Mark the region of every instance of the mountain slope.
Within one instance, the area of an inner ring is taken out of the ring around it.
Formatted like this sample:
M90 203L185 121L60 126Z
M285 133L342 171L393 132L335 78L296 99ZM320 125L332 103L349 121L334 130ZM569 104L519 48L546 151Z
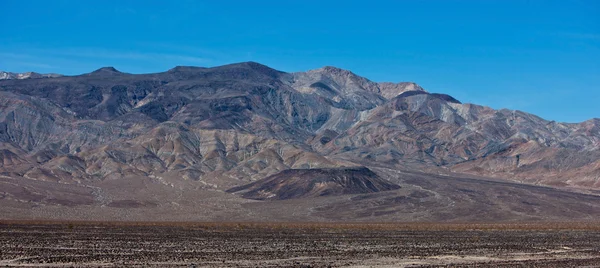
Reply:
M29 191L55 197L52 191L85 193L86 197L72 199L69 204L77 206L77 199L87 206L109 206L111 199L119 204L171 204L170 198L180 198L194 188L205 196L215 196L233 204L252 202L224 190L246 185L251 193L245 197L262 200L253 187L268 189L279 197L279 183L288 184L306 202L324 193L311 188L317 179L335 199L338 193L356 194L368 192L377 196L403 191L417 184L413 181L399 189L386 184L392 177L378 173L360 178L360 183L376 179L378 192L338 180L347 175L340 170L352 170L358 166L365 166L369 169L384 168L399 171L420 171L429 174L446 174L453 180L473 176L485 180L491 177L530 184L545 185L595 194L600 188L600 120L594 119L576 125L549 121L521 111L501 110L465 103L445 94L431 93L411 82L391 83L376 83L346 70L333 67L325 67L307 72L285 73L254 62L247 62L209 68L179 66L162 73L146 74L127 74L108 66L83 75L33 79L0 80L0 177L28 186ZM11 207L31 197L35 204L56 204L36 195L24 194L22 188L12 188ZM143 192L129 201L125 189ZM453 191L441 190L436 196L457 194ZM87 189L95 201L90 203Z

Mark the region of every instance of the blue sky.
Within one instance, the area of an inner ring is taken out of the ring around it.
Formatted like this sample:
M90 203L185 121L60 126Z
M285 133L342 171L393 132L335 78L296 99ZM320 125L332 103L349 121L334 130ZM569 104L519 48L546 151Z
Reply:
M498 108L518 109L536 114L550 120L576 122L600 116L600 1L505 0L455 1L280 1L141 1L37 1L3 0L0 21L0 70L49 72L75 74L89 72L103 66L113 66L124 72L143 73L164 71L177 65L212 66L244 61L256 61L283 71L301 71L329 65L347 69L375 81L414 81L430 91L449 94L464 102L470 102Z

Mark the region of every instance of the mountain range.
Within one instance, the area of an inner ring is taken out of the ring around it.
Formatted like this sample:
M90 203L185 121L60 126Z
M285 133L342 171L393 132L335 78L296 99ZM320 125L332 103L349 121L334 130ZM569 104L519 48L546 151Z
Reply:
M345 70L329 66L305 72L285 73L252 61L209 68L179 66L162 73L130 74L108 67L77 76L45 75L17 75L2 72L0 84L0 206L1 218L22 219L148 220L355 221L484 221L595 220L600 214L600 118L578 123L563 123L547 120L525 112L464 103L446 94L431 92L412 82L378 83Z
M44 78L59 77L63 75L57 74L52 73L50 74L42 74L33 72L17 73L10 72L0 71L0 80L19 79L27 79Z

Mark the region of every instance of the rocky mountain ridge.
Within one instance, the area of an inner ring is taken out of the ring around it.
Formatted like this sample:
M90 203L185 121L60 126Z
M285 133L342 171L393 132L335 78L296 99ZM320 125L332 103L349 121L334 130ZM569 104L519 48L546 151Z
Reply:
M295 73L284 73L252 61L209 68L180 66L161 73L128 75L108 66L83 75L0 81L0 177L4 183L22 185L0 194L12 207L35 199L34 204L57 205L55 200L78 207L77 199L91 206L108 206L114 201L144 207L150 204L165 205L184 202L184 193L203 193L202 200L214 195L237 204L245 196L226 192L230 189L252 189L246 195L252 199L261 199L265 189L278 196L302 196L301 202L322 198L337 200L338 193L344 195L368 194L382 197L414 190L411 201L441 197L450 192L426 193L414 187L423 182L398 180L394 172L421 172L434 176L495 178L533 185L542 185L592 193L600 189L600 120L594 119L576 124L549 121L521 111L501 110L462 102L448 95L428 92L413 82L391 83L376 83L346 70L330 67ZM59 188L61 193L74 192L65 200L56 197ZM141 193L124 201L128 193L123 189ZM360 170L363 174L355 178L352 172L342 170ZM78 198L88 188L92 197ZM327 197L320 197L322 193L337 193ZM420 185L423 189L434 186Z
M46 74L42 74L34 72L16 73L10 72L0 71L0 80L19 79L28 79L45 78L58 77L63 76L63 75L52 73Z

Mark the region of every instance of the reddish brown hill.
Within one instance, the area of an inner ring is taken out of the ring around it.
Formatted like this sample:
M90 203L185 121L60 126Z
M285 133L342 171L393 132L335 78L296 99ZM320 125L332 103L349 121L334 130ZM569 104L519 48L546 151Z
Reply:
M401 187L384 180L367 168L363 167L357 167L355 168L313 169L289 169L250 184L230 189L228 192L243 192L242 196L249 199L266 200L282 200L289 199L348 194L359 194L372 193L399 189Z

